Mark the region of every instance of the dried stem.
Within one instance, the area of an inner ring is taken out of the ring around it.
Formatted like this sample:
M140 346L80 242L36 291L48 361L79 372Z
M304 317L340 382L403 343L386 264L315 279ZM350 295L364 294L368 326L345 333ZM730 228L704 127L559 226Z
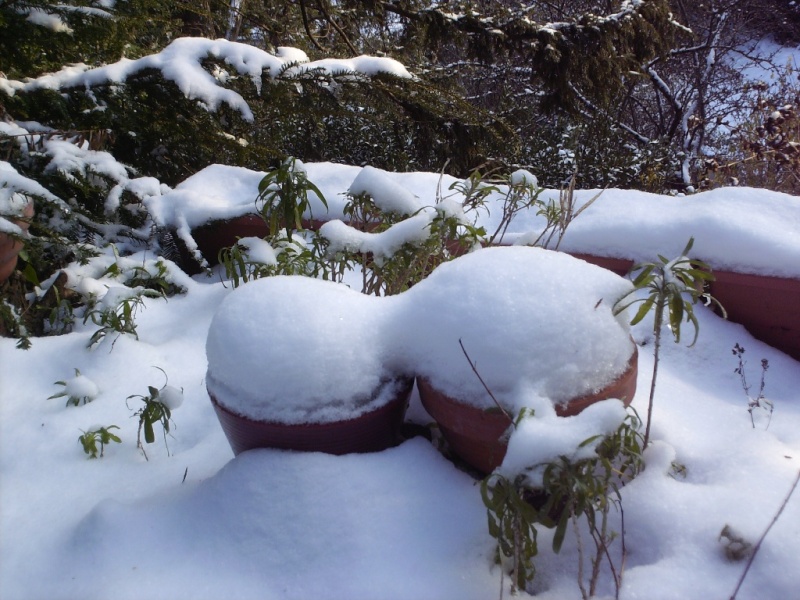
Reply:
M736 597L762 544L766 536L777 521L788 503L790 498L800 482L800 470L798 473L790 490L784 499L782 504L754 547L749 559L740 577L733 593L730 597L730 600L735 600Z
M477 370L475 363L473 363L464 346L461 338L459 338L459 344L465 357L470 365L471 368L490 397L495 404L504 415L508 418L509 422L513 424L514 420L505 408L500 404Z

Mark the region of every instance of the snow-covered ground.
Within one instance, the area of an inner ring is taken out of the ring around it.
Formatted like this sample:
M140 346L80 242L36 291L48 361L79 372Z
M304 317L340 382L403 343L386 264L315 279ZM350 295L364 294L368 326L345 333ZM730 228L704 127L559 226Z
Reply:
M206 338L214 312L232 291L217 280L200 276L180 280L187 293L168 299L147 299L137 316L139 338L110 336L92 349L86 348L95 327L81 324L69 335L34 339L30 351L15 350L14 340L0 339L0 596L4 599L117 598L481 599L500 597L510 582L492 562L493 547L477 482L442 457L426 440L417 437L382 453L339 457L268 450L249 451L234 459L206 393ZM800 364L698 305L700 336L694 346L664 342L646 470L622 490L627 554L621 599L729 598L745 565L728 559L720 534L727 525L753 544L770 523L800 470ZM609 249L611 254L637 259L678 253L692 235L698 255L720 266L800 277L800 198L749 189L724 189L683 199L609 190L578 218L561 246L571 250ZM796 598L800 589L800 494L794 496L762 545L738 598L779 600ZM202 221L216 204L227 216L252 209L259 174L217 166L171 191L153 195L148 202L155 217L180 213L179 198ZM550 549L551 531L540 530L534 596L552 600L578 599L578 547L571 533L557 556ZM175 410L167 449L158 426L146 460L136 446L139 407L150 386L160 387L168 385L183 389L184 404ZM763 358L769 360L765 393L776 409L769 424L762 414L753 428L732 347L743 345L747 379L757 390ZM322 189L336 218L358 167L307 165L310 179ZM648 319L631 330L639 348L639 383L633 406L645 415L652 365L652 325ZM446 192L450 182L431 173L389 175L425 205L434 203L437 186ZM77 436L95 425L114 426L123 443L106 445L103 459L87 460ZM65 398L46 399L64 389L54 382L75 378L75 368L99 388L77 381L95 398L91 403L65 407ZM522 215L509 230L513 237L529 231L534 220ZM414 395L408 416L422 424L428 419ZM601 577L600 596L614 596L614 586L608 573ZM497 212L479 217L489 230ZM610 547L619 568L620 540ZM685 466L685 478L677 475L673 463Z

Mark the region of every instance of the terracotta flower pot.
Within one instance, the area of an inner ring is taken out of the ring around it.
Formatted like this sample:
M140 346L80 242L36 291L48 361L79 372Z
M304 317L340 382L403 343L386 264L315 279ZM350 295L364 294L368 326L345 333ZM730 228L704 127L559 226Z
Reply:
M634 260L609 257L598 256L580 253L570 252L571 255L587 262L614 272L621 276L626 276L634 264Z
M192 229L192 236L196 242L203 257L211 264L216 264L219 251L223 248L230 247L236 243L237 238L252 237L264 238L269 232L267 225L260 215L252 213L227 220L213 221ZM325 222L317 219L302 219L303 229L316 230Z
M254 448L272 448L302 451L315 451L338 455L381 451L396 444L399 439L399 433L413 386L413 378L398 380L395 394L389 402L374 410L352 419L327 423L291 424L254 420L235 413L220 404L217 398L209 392L210 398L224 432L235 455Z
M786 353L795 359L800 361L800 279L777 277L720 270L712 268L712 273L715 279L708 285L708 290L725 308L729 320L744 325L753 336ZM635 261L576 253L570 253L576 257L609 270L624 276L633 265Z
M426 378L417 378L417 385L422 403L429 414L436 420L443 435L454 452L471 466L487 475L501 464L505 456L507 444L504 434L511 425L509 418L498 409L483 410L455 399L435 389ZM574 398L555 407L557 415L564 417L576 415L591 404L610 398L619 398L627 407L635 395L638 371L638 349L634 343L634 349L625 371L615 380L597 392Z
M23 246L23 242L5 233L0 233L0 283L5 282L13 272L16 267L19 253ZM15 224L21 228L23 232L27 231L30 225L30 220L34 214L34 206L32 201L26 205L20 219L9 219Z
M730 320L744 325L753 336L785 352L795 359L800 361L800 280L726 271L714 270L715 280L710 283L710 292L722 305L726 310Z

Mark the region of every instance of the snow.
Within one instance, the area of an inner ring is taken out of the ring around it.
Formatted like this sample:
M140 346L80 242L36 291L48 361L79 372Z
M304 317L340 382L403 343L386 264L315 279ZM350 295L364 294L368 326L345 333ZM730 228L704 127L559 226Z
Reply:
M767 83L772 89L777 90L779 86L779 80L782 75L790 75L795 72L800 64L800 47L783 46L777 43L771 37L767 37L741 48L737 48L732 54L731 62L734 68L749 81Z
M71 34L73 31L59 16L45 11L41 9L30 9L26 18L26 20L32 23L46 28L55 33L61 32Z
M491 562L493 545L477 485L420 437L381 453L340 457L259 449L234 458L207 397L205 345L213 315L238 298L268 303L260 292L276 281L258 280L233 292L220 282L201 277L182 280L187 292L164 301L149 298L137 316L139 341L129 336L87 350L94 326L80 323L72 334L35 339L30 351L15 350L13 340L0 338L0 557L0 597L14 599L101 597L112 591L118 598L298 598L483 599L496 597L509 582ZM699 305L700 336L694 346L664 342L646 470L622 490L627 554L621 599L729 598L744 564L727 560L719 535L727 524L754 542L770 522L800 467L800 368L796 361L752 338L741 326L725 321ZM326 332L305 339L306 362L292 365L289 345L285 367L309 376L326 369L331 386L360 385L328 346L335 343L337 353L376 316L371 307L387 301L398 322L417 332L427 323L440 327L454 309L474 311L463 340L481 370L490 368L480 346L517 333L495 327L498 308L417 286L415 302L440 300L425 311L397 298L362 298L338 285L307 281L311 294L300 294L283 324L271 313L240 306L254 329L264 330L273 321L290 333L298 323L319 321ZM720 191L750 213L748 220L724 212L722 202L706 221L707 247L761 242L760 257L781 272L797 271L797 262L786 248L792 244L792 198L759 190ZM791 599L800 584L795 562L800 548L800 497L794 495L754 561L740 598ZM147 462L136 447L137 422L124 398L164 384L164 376L154 365L166 371L170 385L183 390L184 404L173 416L168 455L158 430ZM531 435L515 438L509 456L535 445L541 457L565 450L585 433L610 428L621 413L611 400L578 418L578 430L537 410L543 420L524 421ZM580 598L577 578L578 547L569 531L560 555L550 551L551 530L540 530L535 597L568 600ZM704 196L683 199L661 198L661 205L646 195L608 190L594 206L617 211L615 197L645 202L645 209L631 212L630 229L648 229L658 240L680 239L679 252L688 237L671 222L672 204L693 201L701 208ZM760 358L769 359L766 395L776 406L770 428L752 428L731 347L744 345L749 378L757 379ZM475 272L473 292L484 299L503 285L536 293L518 297L511 307L521 319L535 310L544 280L518 281L502 267L493 275ZM76 367L101 390L92 403L72 408L45 398L63 389L53 383L72 376ZM631 331L640 348L638 390L632 405L644 415L652 365L652 324L646 319ZM104 459L88 460L76 439L90 424L117 425L123 443L106 446ZM309 164L309 177L324 190L346 190L359 169ZM258 371L270 371L262 341L237 340L230 350ZM436 188L438 175L396 174L419 197ZM369 371L383 347L347 347L348 356ZM360 305L348 328L330 319L339 298ZM558 258L579 286L585 275L581 262ZM443 272L454 277L463 265L494 254L486 249ZM415 395L409 413L423 423L428 421ZM600 596L614 595L608 574L601 577ZM686 479L671 476L673 461L685 466ZM524 340L527 347L548 339L544 333ZM95 279L110 257L84 274ZM764 221L775 227L766 236L758 231ZM536 445L539 426L549 443ZM571 438L558 436L554 427L569 430ZM506 247L499 252L539 252Z
M564 455L572 460L592 457L602 438L598 438L597 443L579 447L584 441L594 436L612 434L622 423L627 413L621 400L612 399L593 404L577 415L570 417L558 417L549 402L539 397L542 401L529 403L534 410L536 418L523 419L518 425L510 438L507 453L501 466L497 472L512 480L520 473L525 473L528 481L532 487L542 487L544 465Z
M632 289L630 282L614 274L564 254L536 248L491 248L460 257L437 268L429 277L398 297L370 297L335 283L298 276L265 278L239 288L224 301L212 320L206 347L209 365L206 385L217 401L238 414L273 422L296 423L344 420L349 413L362 414L390 400L386 393L370 398L385 381L409 374L423 375L444 392L486 409L493 405L461 351L460 340L472 351L471 358L481 366L485 382L514 414L526 406L529 393L561 402L598 390L618 377L626 367L632 351L627 324L611 314L614 302ZM525 394L514 393L508 385L528 387ZM356 406L345 402L352 397L358 398ZM544 291L540 282L549 282Z
M336 283L302 277L279 276L261 279L239 288L224 301L211 322L206 347L208 362L207 386L218 402L234 412L251 418L284 423L327 422L341 420L379 408L391 399L389 394L382 393L372 397L384 382L400 375L387 368L389 348L383 334L384 305L391 304L391 299L367 296Z
M657 255L677 256L691 237L695 238L692 257L704 260L717 269L800 279L800 198L769 190L741 187L726 187L686 196L666 196L631 190L607 189L569 227L559 248L564 251L628 259L638 262L653 260ZM186 231L210 221L255 213L255 200L263 173L236 167L212 165L181 183L174 190L143 200L159 225L181 227ZM366 166L372 187L383 189L376 196L383 198L404 198L403 206L433 207L451 214L459 209L464 196L448 189L457 179L433 173L388 173ZM310 180L319 188L328 202L328 212L313 192L309 194L312 209L307 216L325 220L345 219L346 193L359 178L364 168L329 163L304 163ZM545 221L533 210L519 212L512 221L502 241L506 244L523 243L538 236ZM466 210L466 220L494 232L502 215L502 201L508 187L499 186L499 190L491 194L485 208ZM334 238L374 252L379 245L371 237L336 226ZM575 211L579 209L601 190L576 190ZM559 190L542 190L540 199L558 203ZM411 241L419 241L420 228L411 220L407 226L413 233ZM403 241L394 237L392 247Z
M330 252L348 251L372 254L379 261L390 257L399 250L405 244L419 245L425 241L430 235L429 229L433 216L430 211L426 211L389 226L387 230L378 233L364 232L350 226L339 220L330 221L322 225L319 232L330 242L329 247Z
M330 74L355 73L367 76L385 73L404 78L412 77L402 64L391 58L362 56L350 59L326 59L310 62L301 50L284 48L275 55L250 45L221 39L191 38L177 38L160 52L134 60L124 58L115 63L94 68L84 65L71 65L57 72L24 82L15 81L0 77L0 89L11 95L21 90L46 89L56 90L80 87L90 87L110 83L121 83L145 69L158 69L167 80L174 82L187 98L198 100L213 112L223 103L240 112L245 120L253 121L253 113L241 94L220 85L221 81L202 67L202 61L209 57L218 58L241 74L249 77L257 92L260 93L263 75L273 78L297 75L312 71L319 71Z
M63 391L67 398L85 399L88 401L92 401L99 395L100 391L96 384L86 376L78 373L76 376L65 381Z
M429 379L437 389L481 408L492 408L493 402L472 370L461 349L461 342L487 385L502 404L506 405L515 416L526 405L530 396L544 396L557 403L598 390L612 381L624 371L632 351L627 325L611 313L616 300L632 289L630 282L610 272L564 254L538 248L506 247L482 249L441 265L424 280L400 296L405 303L403 316L395 318L404 325L395 335L404 345L414 372Z
M160 391L159 389L158 399L162 404L172 411L176 410L178 408L183 404L183 392L173 386L166 385Z
M534 188L538 188L538 180L536 176L528 171L523 169L519 169L511 173L510 178L510 183L515 186L524 185L528 185Z
M119 598L370 598L415 599L426 597L462 599L496 597L500 588L500 571L491 564L492 545L477 485L420 438L381 453L339 457L268 450L250 451L234 459L205 392L205 342L212 316L223 303L259 283L248 284L236 292L202 278L187 283L188 293L165 302L150 299L138 318L140 340L122 336L113 348L86 349L91 326L63 336L36 339L28 352L13 349L13 340L0 339L0 478L3 535L0 542L0 597L16 599L98 597L112 589ZM799 363L750 337L743 328L698 307L701 332L696 346L666 343L659 373L651 447L647 451L647 470L622 490L628 556L621 598L729 597L743 564L729 562L717 537L727 523L755 542L784 498L800 461ZM799 583L795 562L800 538L800 501L794 496L756 558L740 597L791 598ZM184 388L185 402L173 416L169 457L158 436L147 463L135 446L137 424L124 398L163 385L164 377L152 365L165 369L172 386ZM577 546L569 534L559 556L549 551L550 530L540 532L536 587L539 598L577 599ZM736 342L746 347L747 369L756 369L761 356L770 361L766 392L777 408L769 429L751 427L731 350ZM45 400L77 366L101 389L96 401L76 408ZM122 443L106 447L103 459L87 460L76 439L88 424L118 425ZM643 415L652 361L652 326L645 321L632 330L640 349L639 390L633 404ZM308 301L296 313L323 320L331 305ZM686 480L669 476L673 460L686 466ZM611 423L617 414L611 402L596 409ZM598 426L599 414L578 417L590 426L571 440ZM559 436L535 419L524 426L542 425L558 452ZM306 374L328 367L327 361L306 363ZM324 338L317 336L306 344L312 353ZM415 397L410 413L425 417ZM607 578L600 593L614 594ZM451 298L438 314L459 303ZM517 443L533 444L533 436Z
M264 239L256 237L244 237L237 240L237 245L245 249L247 253L248 258L253 262L265 265L277 265L277 255L275 249L267 242Z
M582 441L615 430L627 412L615 398L595 405L573 418L555 417L554 403L599 387L622 372L634 341L639 347L638 391L631 406L644 416L653 364L653 331L649 318L630 329L610 308L631 287L627 281L570 256L520 245L537 237L544 224L536 209L515 214L500 248L479 249L442 266L398 297L367 297L341 284L299 277L273 277L250 282L234 291L215 278L191 277L139 247L104 248L104 254L66 269L68 288L95 299L100 311L141 293L124 285L125 273L165 270L167 279L184 290L169 299L143 297L136 313L137 335L109 336L88 348L97 325L77 317L73 333L35 339L31 350L19 351L8 337L0 340L0 597L15 600L90 597L204 598L485 599L509 593L509 580L492 561L493 547L477 483L420 437L380 453L342 456L255 449L234 458L209 401L209 390L241 414L292 423L330 420L378 407L386 398L384 382L400 374L416 373L484 408L493 408L460 348L459 340L493 392L514 413L524 406L535 411L514 430L500 473L537 482L546 460L592 456L595 447ZM700 335L694 346L664 342L645 471L621 490L627 555L620 599L728 598L744 566L726 557L724 531L734 531L753 544L769 524L800 468L799 363L751 337L745 329L697 306ZM716 268L800 278L800 198L751 188L722 188L681 198L609 189L577 217L561 243L561 250L638 260L677 256L693 236L692 254ZM482 207L465 206L454 177L433 173L399 173L328 163L307 163L304 169L329 203L310 193L310 217L328 221L320 230L335 250L361 251L385 260L405 244L422 244L439 213L495 232L508 188L501 184ZM44 129L34 123L1 122L0 132L38 143L52 170L107 183L106 210L116 211L124 190L136 195L148 211L151 226L174 228L192 250L192 228L254 212L263 172L213 164L171 189L150 176L134 178L112 155L34 133ZM318 68L332 72L410 76L397 62L369 57L311 62L301 50L279 47L274 54L222 40L182 39L156 55L94 69L79 64L25 83L0 79L1 89L83 86L124 79L151 66L212 109L226 102L247 116L249 108L239 94L221 87L230 74L203 70L200 59L213 55L260 88L262 75L297 74ZM757 555L740 596L776 600L795 597L800 586L800 497L794 495ZM540 527L536 578L530 592L538 599L577 600L580 547L569 532L559 556L550 550L553 531ZM0 160L0 215L13 220L32 199L56 204L70 214L64 201ZM173 411L167 449L156 424L156 448L137 449L139 400L151 386ZM348 194L368 193L381 209L402 219L381 233L360 232L343 222ZM776 409L771 419L751 419L731 348L743 345L749 382L758 381L761 358L769 360L765 394ZM123 443L106 446L102 459L88 460L77 441L82 432L114 426ZM273 265L282 249L256 237L239 240L252 261ZM408 418L425 426L431 421L413 394ZM46 400L60 393L94 401L74 407ZM509 184L537 184L535 174L521 170L510 174ZM602 571L599 597L615 594L608 571ZM599 191L577 190L576 211ZM540 200L558 202L559 190L541 190ZM0 231L20 232L18 227L0 216ZM612 511L612 529L622 531L621 513Z
M56 197L39 183L18 173L15 168L5 161L0 161L0 215L7 216L22 216L25 207L32 197L40 197L55 201L59 201Z
M418 199L400 184L389 179L383 171L367 165L359 173L353 181L348 191L350 195L355 196L365 194L371 197L376 206L384 212L402 215L411 215L423 207Z

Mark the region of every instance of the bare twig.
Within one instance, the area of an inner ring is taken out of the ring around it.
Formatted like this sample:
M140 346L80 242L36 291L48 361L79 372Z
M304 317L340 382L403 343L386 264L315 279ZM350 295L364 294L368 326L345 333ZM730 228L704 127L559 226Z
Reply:
M477 370L475 363L473 363L464 346L461 338L459 338L459 344L471 368L490 397L495 404L513 425L514 421L506 409L501 405L487 385Z
M584 563L584 553L582 540L577 519L574 513L569 516L575 532L578 552L578 570L577 579L582 598L584 600L589 600L589 595L586 589L583 581L584 577L583 571Z
M736 596L739 591L758 552L766 536L777 521L785 508L790 498L800 482L800 470L798 473L790 490L784 499L782 504L754 547L746 565L740 577L733 593L730 597L730 600L735 600Z

